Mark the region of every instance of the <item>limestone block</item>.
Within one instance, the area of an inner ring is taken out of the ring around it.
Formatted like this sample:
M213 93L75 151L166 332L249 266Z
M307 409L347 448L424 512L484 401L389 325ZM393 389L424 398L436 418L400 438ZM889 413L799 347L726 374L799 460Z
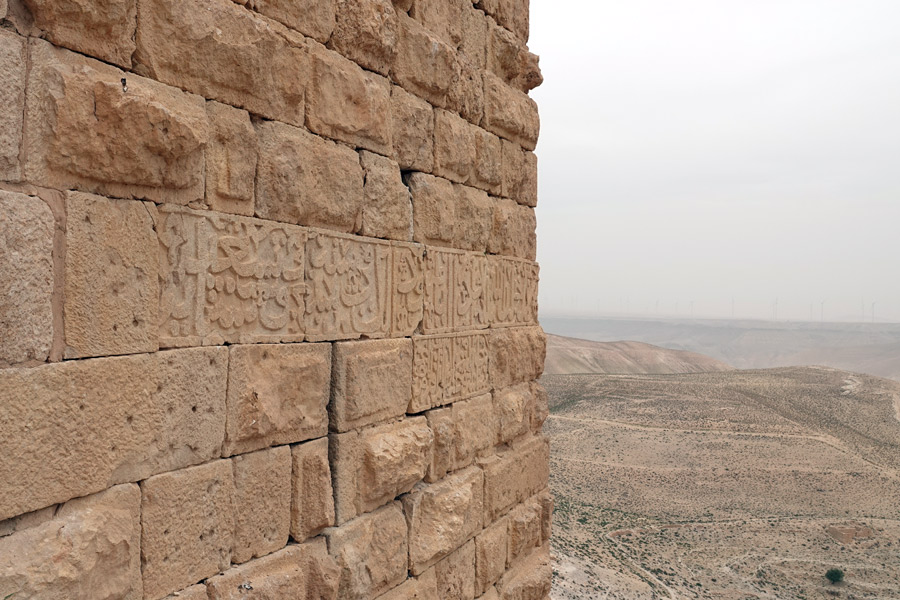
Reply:
M95 0L91 2L80 2L76 0L24 0L24 4L30 11L35 27L42 31L42 37L57 46L62 46L130 70L132 55L135 49L136 11L136 0Z
M5 107L0 113L0 181L19 181L22 175L19 154L22 139L26 81L25 39L5 30L0 30L0 78L4 83L0 88L0 106ZM0 8L0 19L5 13L5 2Z
M368 70L387 76L396 56L399 33L399 22L391 0L337 0L335 30L329 44L342 55L354 61Z
M295 541L301 542L335 523L334 501L328 453L328 439L323 438L292 447L291 506L291 515L290 532Z
M165 205L160 207L157 228L159 240L159 277L160 281L159 342L161 347L231 343L290 342L303 340L304 292L304 257L307 234L304 228L262 220L193 210Z
M445 246L451 246L454 240L456 217L456 206L455 191L451 182L444 179L421 173L413 173L408 179L407 183L411 193L413 212L413 239L417 242Z
M479 600L499 600L499 594L495 587L490 587L481 597L480 595Z
M492 223L495 211L494 202L485 191L464 185L454 184L456 207L456 218L454 232L454 247L481 252L485 251L490 240Z
M469 7L462 9L461 38L459 49L460 55L475 68L484 70L486 67L489 20L482 11Z
M0 482L0 520L98 491L118 483L142 480L154 474L208 461L219 455L225 430L224 404L228 350L200 348L131 356L72 361L31 368L0 369L0 432Z
M151 213L142 201L114 200L83 193L67 193L66 198L66 243L64 316L65 326L65 358L77 358L157 351L159 291L158 278L158 242Z
M385 78L367 71L339 54L320 46L314 46L311 52L311 84L307 92L307 125L311 131L354 146L389 155L392 150L390 116L390 82Z
M391 501L401 494L408 491L424 477L432 455L433 436L425 417L415 417L398 422L330 436L330 455L332 463L337 523L342 524L356 516L370 511Z
M505 84L500 78L490 73L484 73L484 118L482 122L482 126L503 138L517 143L527 150L534 150L537 142L540 125L537 107L536 103L523 92Z
M30 44L31 66L26 103L25 177L29 182L59 189L76 189L119 198L135 198L184 204L204 198L204 149L208 139L208 124L203 99L53 46L40 40L32 40Z
M531 383L531 395L532 401L530 411L531 412L530 419L531 429L534 431L540 431L549 414L549 399L546 389L538 382L536 381Z
M476 6L492 17L503 27L513 32L523 42L527 42L529 35L529 0L477 0Z
M437 582L434 569L430 569L418 577L408 579L404 583L390 591L379 597L378 600L445 600L445 597L441 596L437 586Z
M490 349L490 378L494 388L498 389L537 379L542 374L546 350L546 338L540 327L517 327L515 328L504 328L492 330L489 341Z
M254 192L258 150L256 132L251 123L248 113L211 100L206 106L211 130L210 140L206 153L206 202L211 210L249 216L254 215Z
M492 327L507 327L517 325L528 325L537 323L537 296L539 277L539 266L533 262L517 259L491 256L487 258L487 273L488 321Z
M446 478L440 482L428 485L422 484L402 499L409 528L409 548L410 570L413 575L417 575L464 544L482 529L484 489L482 471L477 467L471 467Z
M207 587L203 584L197 584L176 592L174 592L170 595L165 597L165 600L208 600Z
M499 198L494 205L493 220L488 248L491 253L517 257L529 260L534 260L536 256L536 219L534 211L531 207L521 205L512 199Z
M437 597L443 600L473 600L475 596L475 541L471 540L463 546L436 564L434 570L438 593Z
M459 116L444 110L436 109L435 114L434 174L455 182L466 183L470 178L474 170L475 156L475 128Z
M475 161L473 174L469 184L497 195L502 191L502 146L500 138L480 128L475 128L476 133L475 156Z
M431 336L418 336L413 338L413 396L408 412L416 413L464 399L482 395L491 390L491 380L486 359L488 352L487 335L477 334L466 334Z
M214 100L245 109L255 114L299 126L304 124L305 86L310 79L307 50L287 42L272 26L245 9L228 0L138 0L139 20L136 39L135 70L141 74Z
M391 335L395 337L410 336L419 329L424 313L424 247L417 244L405 244L394 242L393 248L392 302L391 307Z
M532 553L529 558L507 572L497 585L499 592L500 600L544 600L549 597L551 587L552 569L550 562L549 547L545 545L538 551Z
M234 485L234 507L235 523L232 562L243 563L251 559L269 554L284 547L288 542L291 512L291 477L292 467L291 450L287 445L233 457L232 462Z
M488 282L487 274L488 260L484 255L434 247L428 248L425 260L425 292L422 331L426 334L476 330L488 327L488 299L486 294Z
M256 215L266 219L351 232L358 229L363 201L363 174L358 155L349 148L310 134L303 130L279 123L265 122L258 126L260 150L257 177Z
M522 42L511 31L497 25L494 21L490 20L488 35L487 69L507 84L512 85L518 77L521 64L520 59L520 53L526 51Z
M432 172L434 150L433 146L434 112L431 106L423 100L407 92L398 86L392 86L391 95L391 120L394 157L401 168L428 173Z
M507 564L508 540L508 518L504 517L485 528L475 539L475 559L476 579L475 590L478 595L484 594L493 584L497 582L506 570Z
M511 198L524 205L534 207L537 203L537 158L535 154L524 150L516 144L502 139L502 196Z
M97 598L113 598L125 600L139 600L143 598L141 575L140 491L137 485L129 484L114 487L94 495L70 501L59 507L51 519L40 525L0 538L0 590L11 599L39 598L43 600L91 600Z
M530 430L530 424L531 410L534 400L530 383L523 383L516 386L494 391L493 396L494 413L497 423L497 443L506 443L524 434Z
M435 34L445 43L454 48L459 45L463 37L462 31L463 15L464 10L468 8L466 0L416 0L409 15L421 23L426 29Z
M431 483L439 481L449 472L453 470L453 452L456 435L456 430L453 420L452 407L446 407L427 411L425 415L434 436L432 459L426 474L425 481Z
M327 344L267 344L263 345L236 345L230 347L227 401L227 425L223 452L226 456L278 445L297 442L325 435L328 428L327 406L330 390L331 364L331 347Z
M4 18L6 16L8 8L7 1L8 0L0 0L0 19Z
M334 344L334 368L331 401L329 405L330 427L332 431L344 432L404 415L411 399L412 389L412 341L408 339L390 339L343 342Z
M53 264L52 260L54 225L54 219L50 209L42 200L16 193L0 191L0 332L0 365L46 360L53 340L53 318L51 302L53 287Z
M144 598L150 600L159 598L227 569L231 562L234 527L234 488L231 461L220 460L198 466L154 476L142 482L141 523L141 551Z
M327 42L332 35L335 25L336 0L254 0L251 5L259 13L275 20L282 24L322 43Z
M446 107L457 113L472 124L481 124L484 112L484 91L483 72L478 68L463 60L458 60L459 76L450 89Z
M442 41L439 37L425 29L419 22L403 14L399 14L400 32L398 52L392 74L396 82L408 91L438 107L444 107L448 100L447 96L459 78L460 70L454 49Z
M529 554L533 548L541 546L542 542L542 509L539 500L535 497L516 507L509 513L508 518L509 529L508 534L508 562L511 566L519 559Z
M409 189L403 184L399 165L390 159L365 151L360 151L360 162L364 171L364 198L359 233L364 236L406 241L412 241L412 205Z
M481 461L484 474L484 493L485 521L493 521L517 504L546 488L549 480L549 446L545 437L537 435L516 443L510 449Z
M426 481L430 483L440 480L447 473L469 466L480 452L495 445L496 427L491 396L486 394L469 400L456 402L450 407L427 411L426 417L435 437L434 450Z
M329 554L334 557L340 568L339 598L343 600L367 600L376 597L404 581L407 577L408 555L408 535L407 524L399 503L393 503L372 513L361 516L339 527L326 530L325 535L327 539Z

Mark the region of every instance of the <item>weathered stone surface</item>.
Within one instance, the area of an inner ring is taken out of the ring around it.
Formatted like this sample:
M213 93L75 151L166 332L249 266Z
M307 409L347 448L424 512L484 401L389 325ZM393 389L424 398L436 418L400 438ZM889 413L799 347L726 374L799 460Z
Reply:
M425 481L431 483L439 481L449 472L453 470L453 446L455 442L456 432L453 421L453 415L451 407L445 407L431 410L425 413L426 418L434 436L432 459L427 470Z
M495 587L490 587L483 595L479 597L479 600L499 600L499 594Z
M191 349L134 356L81 360L30 368L0 370L0 434L0 482L0 520L60 502L99 491L113 484L141 480L153 474L204 462L219 455L225 427L224 403L227 360L227 349Z
M506 83L526 93L544 82L539 67L539 60L537 56L528 51L528 47L510 31L492 23L490 27L487 60L487 68Z
M434 569L430 569L418 577L408 579L404 583L390 591L379 597L378 600L444 600L444 597L440 595L437 586L437 582Z
M370 511L389 502L401 494L408 491L424 477L432 455L433 435L424 417L414 417L397 422L329 436L335 490L336 522L341 525L356 516Z
M484 117L482 124L485 128L508 140L515 142L527 150L534 150L538 139L540 124L536 103L523 92L505 84L500 78L490 73L484 73Z
M391 95L391 120L394 157L401 168L430 173L433 167L434 147L434 111L428 103L397 86L392 86Z
M542 543L545 543L549 541L551 534L552 515L554 506L554 499L549 489L544 491L539 495L538 500L541 506L541 535Z
M529 35L529 0L477 0L476 6L491 16L502 26L515 33L522 42L527 42Z
M4 82L0 89L0 106L5 107L0 113L0 181L19 181L22 173L19 155L22 138L26 80L25 39L5 30L0 30L0 79ZM5 13L5 2L0 8L0 19Z
M211 100L207 105L207 110L211 131L209 144L206 153L206 202L211 210L249 216L254 215L254 196L258 149L256 132L251 123L248 113Z
M271 446L297 442L325 435L328 427L327 405L330 392L331 362L331 347L327 344L266 344L262 345L238 345L230 347L227 401L227 425L224 449L224 455L237 454Z
M500 138L480 128L475 128L476 132L475 162L473 174L469 183L475 187L488 191L494 194L499 194L502 190L502 146Z
M23 0L34 21L34 26L43 32L43 37L53 43L128 69L131 67L131 57L135 49L136 9L136 0L96 0L89 2L80 2L76 0Z
M301 542L308 538L333 525L335 521L334 502L328 452L328 439L322 438L292 447L292 492L290 532L295 541Z
M529 558L507 572L498 584L500 600L544 600L548 598L550 593L552 572L548 546L545 546L538 551L532 553Z
M489 21L483 12L467 6L462 12L461 33L461 40L459 46L459 51L462 58L476 68L481 69L486 68Z
M499 389L536 379L542 374L546 350L546 337L539 327L498 328L491 331L489 342L490 348L490 378L494 388Z
M407 575L408 555L408 533L407 524L399 503L393 503L372 513L361 516L337 528L325 530L330 555L334 557L340 568L339 597L343 600L366 600L377 597L405 580Z
M390 159L365 151L360 151L360 162L365 173L364 198L359 233L364 236L390 239L402 241L411 241L413 232L412 204L409 190L402 181L399 165Z
M113 598L125 600L139 600L143 598L141 575L140 491L137 485L130 484L113 487L101 493L67 502L47 522L0 539L0 590L11 599L30 598L45 600L89 600L97 598Z
M291 479L292 467L291 450L287 445L233 457L232 464L234 483L234 507L235 523L232 562L243 563L251 559L269 554L285 546L289 536L291 509Z
M508 516L509 529L508 536L508 562L511 566L519 559L529 554L533 548L538 547L542 544L541 530L542 508L537 498L532 498L513 509Z
M433 482L440 480L447 473L469 466L480 452L494 445L496 436L496 426L491 397L489 393L469 400L456 402L450 407L428 411L426 417L435 437L434 450L426 481Z
M466 0L416 0L409 15L421 23L426 29L435 34L448 45L454 48L458 46L462 39L462 29L463 11L468 8Z
M313 132L382 154L390 154L392 150L390 116L390 84L387 79L367 71L335 52L320 46L314 46L311 52L311 84L307 93L307 125Z
M475 596L475 541L471 540L460 548L436 564L434 568L438 594L436 596L442 600L473 600Z
M258 126L260 150L257 183L256 214L262 218L347 232L357 231L360 222L363 199L363 174L357 154L349 148L310 134L303 130L279 123L265 122Z
M498 581L505 571L507 564L508 540L508 517L503 517L488 527L475 538L475 551L476 581L475 590L478 595L484 594L494 583Z
M514 200L506 198L499 198L494 205L493 222L488 247L488 251L492 253L518 257L529 260L534 260L536 255L536 220L534 209L519 204Z
M517 325L528 325L537 323L537 293L539 277L539 266L533 262L518 259L488 256L487 274L488 320L492 327L507 327Z
M425 284L424 311L422 330L427 334L483 329L489 326L488 314L487 277L488 258L483 255L441 248L429 248L425 262Z
M43 41L30 41L31 65L26 104L25 177L29 182L59 189L77 189L113 197L146 199L183 204L204 198L204 149L208 139L208 124L203 99L68 51L58 49Z
M412 392L412 341L408 339L388 339L335 343L331 401L329 405L330 427L332 431L343 432L401 416L405 413L410 401Z
M254 10L322 43L327 42L332 35L335 25L335 0L255 0L247 3L252 5ZM241 0L241 4L246 3Z
M53 318L51 302L53 287L53 265L52 261L54 221L50 208L40 199L15 193L0 191L0 332L0 365L46 360L53 340Z
M419 412L460 400L484 394L491 390L491 379L484 358L488 353L487 337L483 334L461 334L457 335L413 337L413 396L408 412Z
M395 337L409 336L417 331L422 320L424 312L424 249L422 245L393 243L393 257L391 335Z
M308 50L288 43L271 25L229 0L138 0L139 20L136 39L135 70L153 79L191 91L204 97L242 108L258 115L296 125L304 125L304 89L309 80Z
M197 584L169 595L165 597L165 600L208 600L207 587L202 584Z
M536 431L540 431L549 414L549 399L546 389L538 382L536 381L531 383L531 393L532 399L530 421L532 430Z
M417 242L445 246L452 245L454 239L456 219L456 210L455 191L451 182L447 180L422 173L413 173L408 179L407 183L411 193L413 212L413 239Z
M157 271L158 265L158 244L150 209L140 201L114 200L82 193L69 193L66 197L66 245L64 318L65 324L66 358L74 358L157 351L159 291Z
M417 21L403 14L399 14L400 32L398 52L392 74L397 83L410 92L439 107L444 107L448 100L448 94L459 78L460 68L454 50L437 36L427 30Z
M454 188L456 207L456 220L454 230L454 246L463 249L484 252L490 240L492 223L495 211L494 202L485 191L473 188L467 185L455 184Z
M484 495L485 521L493 521L517 504L534 495L547 487L549 476L549 447L547 439L540 434L517 442L509 449L499 454L480 461L484 472Z
M142 483L141 522L141 551L144 599L157 599L222 571L230 566L234 526L234 489L231 461L221 460L198 466L154 476Z
M511 198L524 205L534 207L537 203L537 158L535 154L524 150L516 144L502 139L502 195Z
M497 421L497 443L506 443L522 435L530 430L530 419L532 412L532 407L535 402L530 383L523 383L516 386L495 391L493 395L493 411Z
M474 167L475 139L475 127L457 115L438 108L435 112L435 127L434 132L435 140L434 153L435 157L434 174L456 182L464 183L470 180Z
M462 545L482 529L483 501L484 492L482 471L476 467L471 467L434 484L420 486L402 498L404 510L409 524L410 571L415 575L421 574L424 570Z
M159 342L161 347L231 343L288 342L304 340L304 260L307 232L303 228L256 219L198 211L165 205L159 207L159 221L156 227L159 239L159 277L160 281Z
M483 72L466 61L458 59L459 71L459 77L450 90L446 107L458 113L469 122L475 124L480 124L484 113L484 91Z
M399 33L399 22L391 0L337 0L335 31L329 44L342 55L354 61L365 68L387 76L396 56Z

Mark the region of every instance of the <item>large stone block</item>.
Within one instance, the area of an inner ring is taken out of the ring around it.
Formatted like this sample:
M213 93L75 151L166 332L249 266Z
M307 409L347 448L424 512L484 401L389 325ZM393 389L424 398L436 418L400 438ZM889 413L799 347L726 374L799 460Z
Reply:
M399 243L395 242L393 246L393 259L391 335L395 337L410 336L418 330L424 314L424 247L420 245Z
M399 33L399 22L391 0L337 0L335 31L330 41L330 45L344 56L354 61L365 68L387 76L396 56Z
M254 215L254 195L258 150L257 135L247 112L217 102L209 101L206 106L211 129L210 141L206 153L206 202L210 209L217 211L250 216Z
M497 421L497 443L506 443L530 431L532 408L535 402L530 383L523 383L512 387L493 391L493 411Z
M234 485L234 511L235 521L232 562L243 563L251 559L269 554L284 547L288 542L291 512L291 479L292 467L291 450L287 445L233 457L232 462Z
M488 352L487 336L483 334L460 334L456 335L413 337L413 396L408 412L419 412L464 399L482 395L491 390L491 381L487 362Z
M262 220L161 205L158 220L160 297L159 320L159 342L162 347L193 345L216 345L224 343L290 342L304 340L304 255L307 237L306 229Z
M37 526L0 538L0 592L9 599L74 600L92 600L98 598L114 598L124 600L139 600L143 598L141 575L140 489L132 484L113 487L98 494L70 501L60 506L51 519Z
M466 185L454 184L456 208L456 220L454 230L454 247L479 252L484 252L490 240L492 219L495 212L494 201L486 192Z
M509 531L508 536L508 562L511 566L520 559L530 554L532 549L542 545L542 507L537 497L533 497L513 509L508 516Z
M158 599L228 568L231 562L234 527L234 488L231 461L221 460L198 466L154 476L142 483L141 522L141 551L144 598L148 600Z
M445 474L469 466L480 453L494 445L496 436L496 420L490 395L486 394L469 400L455 402L451 407L438 409L427 412L426 416L435 437L433 458L425 481L434 482L443 478Z
M0 181L19 181L21 177L20 148L22 140L26 82L26 54L25 39L5 30L0 30L0 79L4 82L0 89L0 106L5 107L0 113ZM0 19L5 13L5 3L0 9Z
M370 600L406 580L408 563L408 527L399 503L393 503L383 508L357 518L340 527L326 530L329 554L334 557L340 568L339 597L343 600Z
M408 339L390 339L334 343L333 385L329 410L331 431L343 432L402 416L406 411L412 395L412 341Z
M412 205L409 189L403 184L399 165L390 159L365 151L360 151L360 162L365 173L364 196L359 232L362 236L391 239L402 241L411 241L413 230Z
M40 199L16 193L0 191L0 332L0 365L47 360L53 340L53 313L51 299L54 281L53 272L53 250L54 218L49 207Z
M487 259L487 291L488 321L492 327L508 327L518 325L531 325L537 323L537 296L539 277L539 266L531 261L489 255Z
M322 438L292 447L292 492L290 533L295 541L301 542L335 523L334 501L328 453L328 439Z
M97 0L90 2L81 2L77 0L23 0L29 10L35 27L42 31L42 37L50 42L125 68L130 69L132 55L135 49L136 11L136 0Z
M369 428L363 430L331 435L330 440L337 523L342 524L356 516L370 511L391 501L401 494L408 491L424 477L432 455L433 435L424 417L416 417L397 422Z
M408 579L403 583L392 590L379 597L378 600L445 600L445 597L440 595L437 585L437 581L434 569L430 569L418 577Z
M76 189L114 197L146 199L181 204L201 200L204 195L204 151L208 138L208 124L203 99L68 51L58 49L38 39L30 42L31 66L26 103L25 177L29 182L59 189Z
M471 467L431 485L423 484L402 499L409 529L410 572L417 575L464 544L482 529L484 491L482 470L477 467Z
M66 197L66 245L64 310L65 358L76 358L157 351L159 291L158 275L158 244L151 211L142 201L114 200L82 193L68 193Z
M450 246L454 241L456 218L456 206L455 191L451 182L445 179L421 173L414 173L408 177L407 183L411 193L413 212L413 239L417 242L442 246Z
M456 182L463 183L468 182L474 169L476 136L475 132L476 128L457 115L438 108L435 112L435 123L434 130L435 142L434 151L435 157L434 174Z
M500 600L546 600L549 596L551 586L552 570L549 553L549 547L545 545L539 550L532 553L527 559L508 571L498 583L499 596Z
M482 126L503 138L517 143L527 150L534 150L538 139L540 124L536 102L523 92L506 84L498 77L490 73L484 73L484 118L482 122Z
M432 247L427 249L425 264L425 292L422 331L426 334L467 331L488 328L489 322L487 287L488 281L488 258L483 255L448 249Z
M391 92L391 120L394 157L401 168L428 173L432 171L433 165L434 145L434 110L428 103L395 85Z
M332 35L335 25L336 0L254 0L250 2L246 0L238 0L240 4L251 4L254 10L322 43L327 42Z
M156 80L185 89L205 97L248 110L254 114L296 125L304 125L305 86L309 80L309 68L306 48L290 43L270 24L229 0L138 0L138 10L140 15L136 39L135 70Z
M475 540L470 540L465 545L437 563L434 568L436 583L438 592L437 597L443 600L473 600L475 596Z
M475 590L478 595L484 594L492 585L498 581L505 571L507 566L508 540L508 519L504 517L484 529L475 539L475 558L476 580Z
M537 158L535 154L524 150L516 144L502 139L502 196L511 198L524 205L534 207L537 203Z
M485 69L486 65L489 21L482 11L467 6L462 12L461 39L459 46L459 53L463 59L477 69Z
M425 28L436 35L444 42L454 48L458 46L462 40L462 33L463 11L468 8L466 0L416 0L413 4L410 16L421 23Z
M484 92L483 71L464 60L458 60L459 70L459 76L450 90L446 108L458 113L466 120L476 125L481 123L484 112Z
M547 439L539 434L515 444L507 450L481 461L484 477L484 494L485 522L494 521L514 506L524 501L547 487L549 478L549 445Z
M490 348L490 379L495 390L536 379L542 374L546 351L546 337L540 327L516 327L491 330L489 342Z
M536 220L534 209L519 204L514 200L500 197L494 205L492 226L488 246L489 252L531 260L536 258Z
M297 442L325 435L328 429L327 407L330 390L331 364L331 347L327 344L266 344L262 345L238 345L230 347L227 401L227 426L223 450L225 455L237 454L271 446Z
M522 42L527 42L529 35L529 0L477 0L476 6L495 19L500 25L516 34Z
M224 405L227 361L226 348L191 349L134 356L80 360L37 367L0 370L0 457L0 482L0 520L105 489L114 484L144 479L154 474L208 461L219 455L225 431Z
M427 30L417 21L403 14L399 14L400 32L398 52L392 74L396 82L408 91L438 107L443 107L447 105L449 93L460 77L460 67L454 50L437 36Z
M359 227L363 202L363 174L358 155L350 148L324 139L297 128L274 122L265 122L258 126L260 151L257 176L256 215L262 218L353 233Z

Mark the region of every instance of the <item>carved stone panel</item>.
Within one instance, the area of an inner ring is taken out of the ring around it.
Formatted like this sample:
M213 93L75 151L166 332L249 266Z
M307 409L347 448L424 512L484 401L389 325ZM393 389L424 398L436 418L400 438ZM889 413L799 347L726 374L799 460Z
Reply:
M490 323L488 319L486 286L487 280L487 257L474 253L432 247L428 247L425 259L425 309L423 321L423 333L432 334L467 331L487 328Z
M488 260L488 305L489 321L492 327L500 327L533 324L537 322L537 290L539 274L538 265L529 261L491 256Z
M423 303L425 292L424 261L424 247L420 245L396 243L393 246L393 259L391 335L395 337L409 336L416 331L422 321L424 312Z
M409 411L414 413L482 394L491 389L488 366L488 349L486 335L482 333L413 337L413 394Z

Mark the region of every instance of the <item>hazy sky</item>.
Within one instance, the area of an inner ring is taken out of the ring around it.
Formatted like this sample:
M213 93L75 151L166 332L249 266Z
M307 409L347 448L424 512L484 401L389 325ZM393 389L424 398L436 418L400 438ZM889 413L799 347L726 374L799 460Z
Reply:
M900 0L660 0L531 0L531 50L540 54L545 83L531 94L540 105L542 123L539 155L538 258L541 264L541 311L546 314L564 312L656 314L672 314L704 316L730 316L734 300L736 317L770 318L777 297L779 319L820 319L823 299L825 319L860 319L863 308L869 321L874 300L876 319L900 319Z

